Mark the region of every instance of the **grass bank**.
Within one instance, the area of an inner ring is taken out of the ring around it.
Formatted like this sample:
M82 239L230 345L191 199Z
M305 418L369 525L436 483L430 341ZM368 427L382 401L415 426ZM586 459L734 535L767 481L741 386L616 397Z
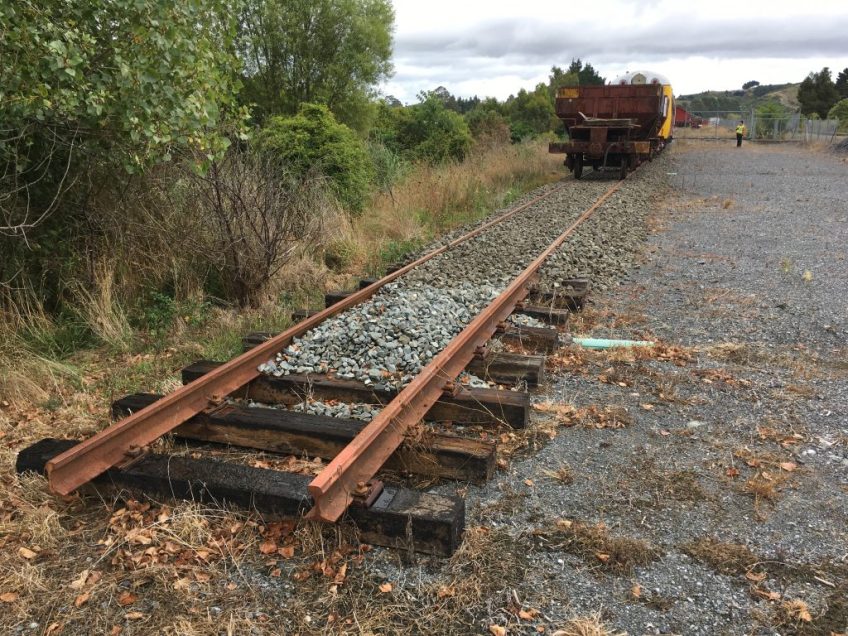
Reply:
M194 291L175 298L157 293L143 299L128 297L127 290L142 288L137 282L118 281L114 269L95 272L92 285L82 288L72 309L51 317L22 291L6 305L0 326L0 426L13 408L57 407L72 401L71 395L81 392L101 396L104 408L110 399L131 390L162 390L161 383L174 382L180 366L198 357L225 359L239 353L241 335L252 330L279 330L287 326L292 308L320 304L324 289L349 285L357 276L380 273L390 263L442 233L483 216L533 188L559 178L558 160L547 153L545 143L536 142L477 150L463 162L436 166L414 165L389 191L375 193L367 212L354 219L338 216L321 246L304 246L303 254L277 273L262 304L252 308L228 308ZM147 254L147 263L155 261L155 255Z

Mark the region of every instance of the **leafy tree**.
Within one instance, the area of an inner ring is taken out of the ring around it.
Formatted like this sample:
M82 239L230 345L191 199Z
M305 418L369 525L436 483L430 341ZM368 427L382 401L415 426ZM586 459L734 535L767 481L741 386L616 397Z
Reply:
M229 44L236 28L223 9L223 0L114 0L98 3L61 0L20 1L0 3L0 56L4 68L0 91L0 117L4 130L0 146L0 231L22 233L38 224L55 208L70 185L82 175L81 160L96 155L101 163L120 163L134 172L157 160L168 159L174 147L187 146L215 157L227 146L227 140L216 132L226 111L232 106L234 61Z
M769 101L762 104L756 108L756 129L754 132L756 138L769 138L774 137L775 125L775 121L778 121L778 132L780 131L782 121L784 124L787 113L786 108L780 103L776 101Z
M568 74L573 73L577 75L579 81L579 85L604 85L605 79L597 73L590 63L583 64L580 58L575 59L573 59L567 71Z
M267 125L259 134L257 140L260 149L276 157L293 177L304 179L318 173L328 178L332 189L342 204L353 213L361 213L367 198L373 169L363 142L348 126L338 122L326 106L315 104L302 104L297 115L291 117L277 116L270 119Z
M239 50L244 63L244 102L255 104L254 115L260 121L269 116L280 114L295 114L302 103L319 103L327 105L339 120L360 130L365 130L373 117L373 88L391 74L392 34L394 13L390 0L244 0L245 6L240 22Z
M753 80L751 81L746 82L742 85L742 89L745 90L752 88L753 88L760 85L760 82Z
M449 160L462 160L468 152L471 142L471 135L465 120L457 113L449 110L438 100L427 97L424 101L409 108L409 116L398 131L398 140L403 148L408 149L412 158L437 163Z
M442 102L446 108L455 112L462 114L466 113L473 109L480 101L479 97L475 96L471 98L465 98L453 96L444 86L440 86L431 91L424 91L419 96L419 101L424 101L430 97L432 97Z
M828 112L839 99L839 94L831 76L831 70L825 66L819 73L811 73L802 82L798 91L798 97L801 107L801 112L806 115L816 114L821 118L825 118Z
M440 98L429 93L421 93L421 103L401 108L392 108L384 103L380 103L372 138L408 160L438 163L449 160L463 160L471 146L471 135L467 124L462 116L447 108Z
M848 98L845 98L836 103L827 114L827 119L837 119L839 122L839 129L844 130L848 129Z
M552 66L548 82L548 92L551 102L555 104L556 94L559 88L566 86L578 86L580 82L578 73L574 72L567 72L557 66Z
M532 93L522 88L517 95L508 99L506 107L510 122L513 140L517 141L527 137L550 131L556 123L554 108L550 99L548 85L539 83Z
M835 85L835 86L841 98L848 98L848 67L839 72Z

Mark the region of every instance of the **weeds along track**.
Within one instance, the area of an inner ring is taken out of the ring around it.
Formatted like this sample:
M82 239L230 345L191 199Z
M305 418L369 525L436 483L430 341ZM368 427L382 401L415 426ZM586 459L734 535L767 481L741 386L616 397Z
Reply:
M52 489L64 495L92 481L95 488L112 487L159 496L226 502L271 514L308 517L332 522L345 515L354 520L366 542L450 555L461 542L465 513L464 499L383 483L382 479L403 481L402 475L484 482L496 468L496 444L488 439L458 437L444 430L458 424L521 428L527 425L531 389L544 381L544 355L559 346L559 329L588 293L590 280L561 277L561 265L544 272L545 262L561 263L573 236L591 236L591 221L596 215L613 214L624 196L621 182L564 180L463 234L451 236L380 280L361 282L359 291L328 293L324 310L303 312L301 321L281 334L251 334L245 338L245 353L227 362L200 361L183 370L184 386L168 395L136 394L115 401L112 414L120 420L86 441L45 439L19 453L17 470L47 472ZM219 447L181 455L169 451L166 433L180 440L320 459L318 475L286 471L286 462L265 466L223 460L229 453Z

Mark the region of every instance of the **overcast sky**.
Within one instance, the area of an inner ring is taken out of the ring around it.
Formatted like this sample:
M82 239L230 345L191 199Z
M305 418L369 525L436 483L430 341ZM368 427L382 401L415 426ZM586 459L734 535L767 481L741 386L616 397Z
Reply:
M455 95L505 98L521 88L532 89L538 82L546 81L551 65L567 67L574 56L589 62L609 80L623 71L645 69L669 76L677 95L710 90L734 90L750 79L765 83L799 82L811 71L830 66L835 80L838 71L848 66L848 0L647 0L628 2L624 0L583 0L578 2L531 0L494 1L432 0L393 0L396 12L395 74L381 89L407 103L415 102L416 93L443 85Z

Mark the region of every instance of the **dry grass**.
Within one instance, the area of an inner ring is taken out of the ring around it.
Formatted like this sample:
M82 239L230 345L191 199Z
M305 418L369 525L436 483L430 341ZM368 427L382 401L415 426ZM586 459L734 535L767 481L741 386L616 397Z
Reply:
M509 536L483 529L469 529L464 546L428 590L380 592L381 581L361 568L365 552L351 527L320 528L307 523L281 526L249 514L186 502L168 505L107 497L59 498L49 493L43 477L14 475L15 453L43 437L83 438L107 425L110 400L135 391L167 392L179 383L179 369L196 359L226 359L240 351L240 338L248 331L278 331L287 325L291 309L318 299L325 286L344 286L357 268L355 261L342 273L329 270L315 253L301 252L266 288L271 303L251 310L205 309L199 321L178 314L164 334L127 333L126 299L136 293L139 281L176 280L175 301L195 298L202 281L184 258L202 247L196 228L176 211L148 200L124 228L106 228L127 247L119 273L105 261L96 267L96 276L75 292L80 318L105 346L78 351L56 362L33 345L32 334L51 335L57 328L30 294L24 302L4 303L17 311L0 315L0 571L0 633L11 633L34 620L48 634L105 633L215 634L222 633L403 633L414 628L432 633L469 633L479 628L479 618L467 609L500 592L502 582L521 581L528 546L517 546ZM339 223L332 239L352 238L360 250L361 264L383 262L380 253L388 244L427 238L440 231L479 216L529 188L559 177L558 161L541 144L531 147L510 147L474 157L467 165L423 168L394 190L394 198L378 198L372 211L353 224ZM291 461L280 460L282 469L314 470L314 466L293 467ZM275 462L269 457L254 456L251 461Z
M560 629L553 632L553 636L627 636L624 632L615 631L607 627L603 622L600 613L596 613L589 616L574 618L570 620Z
M747 546L740 544L720 541L711 537L691 542L682 547L683 551L695 559L707 565L719 573L743 575L750 571L761 559L751 552Z
M693 470L668 470L657 463L655 459L650 457L639 459L634 459L632 466L628 468L626 473L631 484L641 493L650 497L650 503L658 507L663 506L667 500L695 503L709 499L709 495L700 484L699 475Z
M551 479L566 485L572 483L574 479L573 470L568 464L564 464L555 470L544 470L543 473L544 474Z
M82 318L100 341L109 346L124 351L129 348L133 335L126 313L117 298L117 286L115 280L115 263L103 259L93 267L91 289L77 283L74 292L75 304L78 308Z
M594 405L579 408L571 404L546 401L532 405L534 409L548 416L559 426L567 427L578 426L591 429L618 429L627 427L633 424L633 419L625 407L613 405L600 406Z
M542 540L545 548L574 554L583 558L592 564L619 574L631 572L635 566L646 565L660 557L659 550L643 540L611 535L603 522L593 525L561 518L552 526L537 529L534 534Z
M0 289L0 408L5 407L14 402L26 403L46 400L52 391L70 381L78 379L77 371L70 365L40 353L36 342L41 334L47 335L54 329L54 325L38 302L33 290L21 290L13 294ZM4 414L0 409L0 422Z
M435 236L453 228L481 217L523 191L561 178L560 161L547 152L547 144L534 142L525 144L502 146L480 150L461 163L438 166L418 165L389 193L377 195L368 212L354 222L342 241L350 252L348 269L374 273L383 267L382 256L404 246L414 247Z

